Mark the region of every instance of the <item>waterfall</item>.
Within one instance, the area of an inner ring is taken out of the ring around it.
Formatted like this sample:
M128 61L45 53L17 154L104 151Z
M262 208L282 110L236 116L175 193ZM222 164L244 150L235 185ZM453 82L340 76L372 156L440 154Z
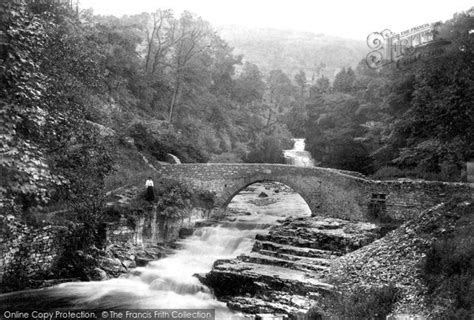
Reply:
M294 143L293 149L289 150L283 150L283 154L286 160L287 164L296 165L294 166L310 167L314 166L314 160L309 152L305 150L305 138L298 138L296 139L292 139Z

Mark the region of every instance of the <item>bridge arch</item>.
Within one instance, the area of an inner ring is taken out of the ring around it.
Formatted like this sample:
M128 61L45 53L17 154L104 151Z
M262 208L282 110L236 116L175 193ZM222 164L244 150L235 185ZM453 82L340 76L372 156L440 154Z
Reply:
M289 187L303 199L309 207L310 195L306 194L303 190L299 190L298 185L288 179L281 179L283 178L276 179L265 177L252 177L241 183L236 184L227 186L224 190L221 196L217 201L217 205L223 209L227 208L227 207L234 197L238 195L241 191L250 186L257 183L267 183L276 182L280 183Z
M351 218L364 216L363 204L359 203L361 199L357 188L353 188L349 185L341 184L336 181L322 178L318 175L301 173L295 174L288 174L274 170L261 172L257 171L244 176L226 180L223 190L218 193L218 197L215 204L218 209L224 211L232 199L242 190L248 186L260 182L279 182L293 189L296 193L300 195L309 207L313 216L320 215L327 215L329 211L334 217L338 216L348 218L346 212L350 212ZM315 172L310 170L309 173Z

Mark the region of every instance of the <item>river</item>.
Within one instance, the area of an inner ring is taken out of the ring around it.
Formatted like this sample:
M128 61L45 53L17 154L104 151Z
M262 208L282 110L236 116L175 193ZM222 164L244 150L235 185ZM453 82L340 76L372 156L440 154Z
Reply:
M174 253L164 258L150 263L144 267L134 269L127 277L98 282L79 282L65 283L48 288L23 291L0 295L0 307L15 310L42 308L41 309L117 309L216 309L216 319L243 319L244 317L228 309L225 304L216 300L208 288L201 284L194 274L210 272L213 262L219 259L234 258L240 254L250 252L256 233L266 233L268 228L279 220L289 216L297 217L310 215L310 209L301 197L284 186L273 184L255 184L234 197L229 207L234 214L216 226L198 228L192 236L179 241L179 249ZM258 197L263 191L269 197Z

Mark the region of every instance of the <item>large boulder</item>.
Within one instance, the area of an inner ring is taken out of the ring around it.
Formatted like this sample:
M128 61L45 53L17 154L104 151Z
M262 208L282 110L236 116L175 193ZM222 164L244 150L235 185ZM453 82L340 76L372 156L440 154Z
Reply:
M124 267L121 262L118 258L103 258L99 260L99 264L100 268L104 270L110 275L114 277L116 277L122 273L126 272L127 271Z
M97 267L87 272L87 277L89 281L99 281L108 280L109 278L109 277L106 271Z

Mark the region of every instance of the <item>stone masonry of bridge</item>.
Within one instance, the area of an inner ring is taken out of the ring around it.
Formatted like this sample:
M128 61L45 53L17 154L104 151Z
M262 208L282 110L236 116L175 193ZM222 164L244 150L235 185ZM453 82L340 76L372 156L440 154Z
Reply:
M376 206L383 208L384 214L395 220L404 221L413 217L416 213L445 201L457 194L463 196L474 196L474 184L421 181L377 181L371 180L358 173L318 167L298 167L289 165L271 164L191 164L163 165L158 168L157 178L171 178L187 184L198 190L208 190L216 194L215 211L222 212L235 195L248 186L257 182L273 181L282 183L290 187L306 201L313 215L322 215L352 220L369 221L374 218L370 208Z

